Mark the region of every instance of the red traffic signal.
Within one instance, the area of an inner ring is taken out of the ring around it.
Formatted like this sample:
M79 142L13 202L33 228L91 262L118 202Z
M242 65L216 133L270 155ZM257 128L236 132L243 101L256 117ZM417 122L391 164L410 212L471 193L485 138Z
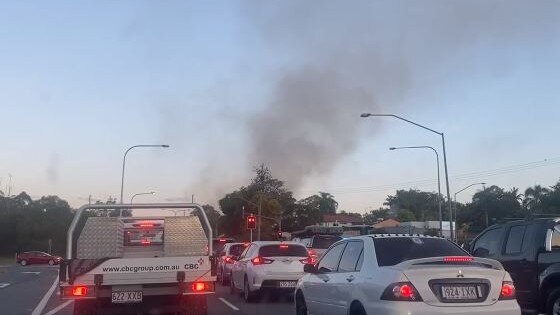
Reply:
M247 217L247 229L256 229L256 217L252 214Z
M283 232L282 231L278 231L277 233L277 237L278 239L282 239L283 237Z

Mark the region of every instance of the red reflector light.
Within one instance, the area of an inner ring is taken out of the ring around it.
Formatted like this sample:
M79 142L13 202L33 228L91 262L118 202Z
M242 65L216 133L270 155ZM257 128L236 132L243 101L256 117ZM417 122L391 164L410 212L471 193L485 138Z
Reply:
M86 286L75 286L77 287L73 287L71 292L73 296L86 296L88 290Z
M192 291L197 292L205 291L206 289L206 284L203 282L196 282L192 284Z
M509 282L503 282L500 294L500 300L502 300L515 299L516 295L516 292L515 287L513 283L508 281Z
M473 257L467 256L446 256L448 257L444 257L443 260L445 262L471 262L475 259Z
M224 243L228 240L225 239L219 239L219 242Z
M143 227L154 227L154 224L141 224L138 226Z
M148 240L142 240L141 243L143 245L149 245L152 243Z

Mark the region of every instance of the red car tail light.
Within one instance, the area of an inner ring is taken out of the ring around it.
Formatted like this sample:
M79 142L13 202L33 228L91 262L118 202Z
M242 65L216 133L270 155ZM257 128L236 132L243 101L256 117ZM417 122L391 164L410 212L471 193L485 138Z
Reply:
M230 264L234 263L234 259L230 256L225 256L224 260L226 264L227 263Z
M511 300L516 298L516 290L514 285L513 282L508 281L504 281L501 289L500 296L499 300Z
M315 257L310 256L310 257L303 259L300 260L301 263L306 264L312 264L312 265L316 264L317 261Z
M267 264L271 264L274 260L269 259L258 256L259 257L256 257L251 260L252 264L256 266L259 265Z
M415 287L409 282L400 282L398 283L394 283L387 287L381 297L382 300L395 301L403 301L418 302L423 301Z

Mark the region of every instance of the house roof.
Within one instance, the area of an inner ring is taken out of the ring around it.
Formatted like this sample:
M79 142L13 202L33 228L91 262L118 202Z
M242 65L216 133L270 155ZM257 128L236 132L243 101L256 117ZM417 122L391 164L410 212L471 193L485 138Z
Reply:
M373 225L374 228L383 228L392 227L396 227L400 226L400 222L396 220L392 219L388 219L383 221L382 221Z
M337 222L342 224L355 223L361 224L363 223L363 219L361 215L353 214L326 214L324 215L323 216L323 222Z

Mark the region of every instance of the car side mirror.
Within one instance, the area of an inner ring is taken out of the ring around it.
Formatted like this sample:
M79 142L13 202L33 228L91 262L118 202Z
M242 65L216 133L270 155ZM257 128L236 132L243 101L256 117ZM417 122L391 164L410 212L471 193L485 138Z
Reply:
M305 264L303 270L304 268L304 272L312 274L317 274L318 272L318 271L315 265L311 264Z

